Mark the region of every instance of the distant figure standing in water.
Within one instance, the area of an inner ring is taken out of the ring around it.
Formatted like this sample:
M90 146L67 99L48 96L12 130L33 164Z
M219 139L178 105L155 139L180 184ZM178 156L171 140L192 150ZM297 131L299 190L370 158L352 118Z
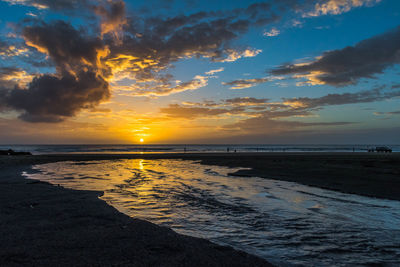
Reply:
M227 149L227 153L229 153L229 146Z

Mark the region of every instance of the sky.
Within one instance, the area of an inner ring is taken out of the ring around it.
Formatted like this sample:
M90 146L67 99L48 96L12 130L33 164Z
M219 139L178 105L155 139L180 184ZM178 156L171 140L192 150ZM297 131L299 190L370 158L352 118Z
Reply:
M261 144L400 144L400 0L271 0L267 1L221 0L142 0L0 0L0 144L136 144L142 142L146 144L220 144L234 143Z

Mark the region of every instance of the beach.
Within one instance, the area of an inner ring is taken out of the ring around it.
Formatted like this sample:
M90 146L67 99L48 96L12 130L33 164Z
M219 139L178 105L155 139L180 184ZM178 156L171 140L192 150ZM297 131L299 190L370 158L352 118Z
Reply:
M83 161L125 159L170 159L197 160L204 164L232 167L243 167L244 169L232 174L242 176L253 176L293 182L348 193L395 200L400 200L400 153L364 153L304 152L298 153L282 152L235 153L152 153L102 154L98 153L88 154L56 154L10 157L0 157L0 164L4 166L32 165L63 161Z
M23 158L15 157L1 158L0 197L0 206L1 222L0 234L2 238L0 245L0 265L5 266L156 266L271 266L268 262L254 256L226 247L214 244L206 240L178 234L168 228L160 227L145 221L131 218L119 212L98 198L103 192L70 190L38 181L29 180L22 177L21 172L30 168L29 164L47 162L34 156Z
M79 154L16 156L0 156L1 182L0 192L1 234L4 240L1 244L0 265L85 265L108 266L112 265L137 266L269 266L269 263L257 257L226 247L219 246L206 240L177 234L170 229L124 215L98 198L103 192L72 190L35 180L28 180L21 176L22 171L29 171L32 165L65 161L83 161L123 159L178 159L198 161L203 164L246 168L231 174L236 175L289 181L342 192L389 199L400 200L400 157L399 153L385 154L360 153L188 153L162 153L157 154Z

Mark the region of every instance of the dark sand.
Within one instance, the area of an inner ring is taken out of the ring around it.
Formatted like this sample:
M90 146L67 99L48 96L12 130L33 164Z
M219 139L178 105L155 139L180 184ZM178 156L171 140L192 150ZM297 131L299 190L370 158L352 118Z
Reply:
M182 235L176 233L170 229L141 220L131 218L121 213L98 198L103 192L71 190L41 182L25 179L20 176L21 171L29 169L31 163L48 162L47 158L42 161L39 157L5 157L0 157L0 266L160 266L271 266L269 263L259 258L231 248L217 245L206 240Z
M118 266L268 266L268 263L256 257L230 248L216 245L206 240L180 235L167 228L160 227L148 222L132 218L120 213L98 198L101 192L78 191L70 190L40 182L25 179L19 175L24 170L29 170L30 165L69 160L100 160L136 158L151 159L173 158L178 159L200 160L204 164L252 168L251 170L241 170L233 175L256 176L289 181L356 194L400 200L400 154L340 153L237 153L191 154L109 154L18 156L0 156L0 266L36 265L61 266Z
M8 157L0 155L0 165L29 165L69 160L77 161L84 160L136 159L176 159L199 160L204 164L222 166L252 168L248 170L241 170L231 175L246 176L254 176L279 180L290 181L321 188L373 197L400 200L400 153L329 153L325 152L317 153L297 153L262 152L258 153L160 153L138 154L70 154Z

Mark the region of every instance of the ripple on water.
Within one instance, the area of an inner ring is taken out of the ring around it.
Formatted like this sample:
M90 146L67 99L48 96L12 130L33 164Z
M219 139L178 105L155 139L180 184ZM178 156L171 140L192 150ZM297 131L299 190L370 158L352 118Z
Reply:
M287 182L250 177L232 177L227 174L239 169L206 166L193 161L171 160L112 160L88 162L61 162L34 166L35 171L27 176L71 188L89 190L104 190L102 199L128 215L145 219L161 225L171 227L180 233L207 238L217 243L230 245L265 258L279 265L333 265L337 266L386 264L395 266L400 264L400 202L370 198L330 191Z

